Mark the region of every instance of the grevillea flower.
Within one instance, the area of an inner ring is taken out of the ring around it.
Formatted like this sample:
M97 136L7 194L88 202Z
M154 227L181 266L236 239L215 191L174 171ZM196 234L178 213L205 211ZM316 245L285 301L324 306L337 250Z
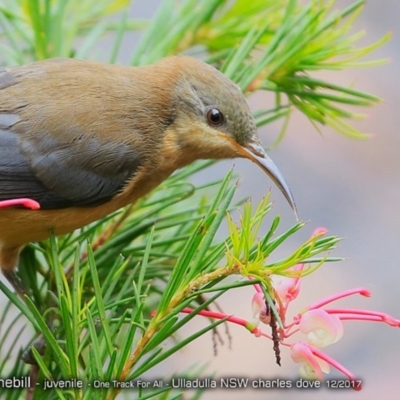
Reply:
M330 368L328 363L322 359L314 355L311 348L307 344L303 342L295 342L291 348L291 357L294 362L302 364L299 370L299 374L302 378L307 379L312 379L323 380L323 373L330 373Z
M394 327L400 328L400 320L394 318L387 314L373 311L347 308L326 308L329 304L341 299L356 295L367 297L372 296L366 288L357 288L344 291L322 299L308 306L295 316L290 323L286 321L288 307L296 298L299 294L301 285L300 279L304 265L300 264L288 271L295 277L278 276L271 279L275 301L275 307L280 317L282 325L279 329L279 341L281 346L290 348L292 361L300 363L299 374L302 378L313 380L323 380L323 375L330 372L331 366L346 376L352 387L357 390L361 390L361 381L351 372L335 360L323 352L319 348L326 347L339 341L344 334L343 320L382 322ZM274 350L275 348L276 336L268 334L258 327L259 323L271 324L271 311L267 305L263 292L259 284L255 282L254 287L256 292L252 299L252 307L254 320L250 321L234 316L207 310L200 311L199 315L217 319L225 319L229 322L243 326L257 337L264 337L274 341ZM318 228L312 235L323 234L327 232L325 228ZM294 335L304 335L303 340L294 340ZM185 308L183 312L188 313L193 312L191 308Z
M302 315L299 321L299 330L303 333L307 334L307 341L315 347L325 347L340 340L343 335L343 325L338 316L334 314L330 314L326 311L322 309L314 309L308 311Z
M264 294L261 292L257 291L252 300L253 317L256 319L256 323L257 325L259 320L265 324L269 324L271 320L270 314L267 313L267 309L265 301Z

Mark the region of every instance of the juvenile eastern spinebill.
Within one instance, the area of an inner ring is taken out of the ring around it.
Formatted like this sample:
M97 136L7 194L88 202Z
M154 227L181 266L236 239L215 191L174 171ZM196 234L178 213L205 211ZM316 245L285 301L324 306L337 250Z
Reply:
M188 57L168 57L151 66L129 67L69 59L56 59L38 62L23 66L0 69L0 201L27 198L37 201L41 209L33 210L18 206L0 207L0 267L7 278L19 289L15 275L19 253L25 244L47 238L51 230L57 235L64 234L86 225L136 200L157 186L176 170L198 159L248 158L260 166L278 186L295 211L295 204L289 189L279 171L264 151L257 135L255 123L246 101L238 87L216 69L198 60Z

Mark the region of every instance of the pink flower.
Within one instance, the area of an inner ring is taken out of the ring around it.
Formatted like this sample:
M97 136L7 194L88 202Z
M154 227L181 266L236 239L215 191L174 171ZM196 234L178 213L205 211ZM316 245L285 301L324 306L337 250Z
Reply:
M307 334L309 343L316 347L325 347L340 340L343 335L343 325L340 319L337 315L333 314L332 315L322 309L315 309L306 312L302 315L299 324L299 330L303 333Z
M256 292L252 300L253 317L255 317L257 322L253 322L258 325L258 321L260 321L265 324L270 324L271 318L271 316L267 314L266 310L266 306L264 296L265 295L261 292Z
M272 278L273 286L276 292L283 303L287 306L291 301L295 300L298 295L300 291L301 285L300 276L294 278L278 275L274 275ZM299 264L289 270L292 271L297 271L301 272L304 268L304 264Z
M274 303L267 308L264 293L259 283L254 284L255 293L252 299L253 316L257 319L251 322L238 317L222 313L205 310L200 311L199 314L210 318L225 319L229 322L243 326L256 336L268 338L274 342L274 350L280 354L279 345L286 347L291 349L291 357L293 361L300 364L299 374L302 378L314 380L323 380L323 375L330 372L331 366L346 376L355 390L361 390L361 381L357 380L356 376L335 360L317 348L326 347L340 340L344 332L342 321L368 321L385 323L396 328L400 328L400 321L387 314L375 311L346 308L326 308L330 303L359 294L364 297L370 297L371 293L366 288L357 288L344 291L322 299L308 306L294 317L291 322L286 322L288 306L299 296L301 279L304 265L300 264L292 268L287 269L288 276L273 276L271 280L272 290L268 291ZM271 336L258 328L259 322L269 325L271 323L272 305L279 314L281 326L274 330ZM290 341L297 333L306 335L304 340ZM327 231L323 228L317 228L312 235L324 235ZM189 313L194 310L186 308L182 312Z
M315 356L312 351L310 347L306 344L302 342L297 342L292 345L291 350L291 357L294 362L302 364L299 370L299 374L302 378L306 379L315 380L323 380L323 373L330 373L330 368L328 363L322 359Z

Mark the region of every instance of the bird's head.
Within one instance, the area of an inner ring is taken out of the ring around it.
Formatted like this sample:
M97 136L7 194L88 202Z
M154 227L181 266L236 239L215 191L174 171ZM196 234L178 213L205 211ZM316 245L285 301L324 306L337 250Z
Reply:
M289 188L279 170L266 153L257 134L254 118L244 97L238 86L231 81L219 71L206 63L190 57L169 57L160 62L169 66L178 77L174 84L173 98L175 117L173 129L182 152L194 155L193 159L219 159L240 157L250 159L266 172L282 192L296 214L295 202Z

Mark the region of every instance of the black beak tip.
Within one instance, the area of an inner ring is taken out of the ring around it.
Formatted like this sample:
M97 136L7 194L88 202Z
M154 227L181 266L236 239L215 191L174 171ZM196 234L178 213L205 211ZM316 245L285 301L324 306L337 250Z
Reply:
M244 149L246 153L246 156L258 165L266 172L281 191L285 197L292 209L298 222L299 220L297 209L294 198L291 192L289 187L283 177L278 168L275 164L269 157L259 142L253 142L242 149Z

